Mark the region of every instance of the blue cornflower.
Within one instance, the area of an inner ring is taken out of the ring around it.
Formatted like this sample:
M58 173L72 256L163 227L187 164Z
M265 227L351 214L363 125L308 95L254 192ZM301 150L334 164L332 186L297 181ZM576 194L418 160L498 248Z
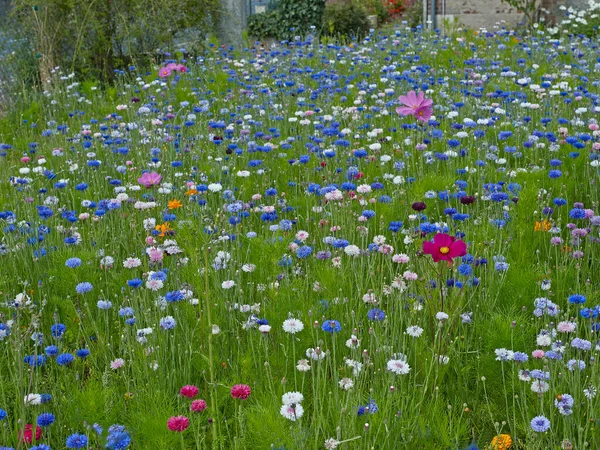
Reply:
M116 430L111 431L111 426L109 429L109 433L106 444L106 448L112 450L120 450L125 449L129 446L131 442L131 438L127 431L123 430Z
M301 259L303 259L309 256L312 252L312 247L308 246L301 246L303 247L299 247L296 251L296 256Z
M66 260L65 265L67 267L71 268L75 268L80 266L82 262L81 259L77 258L73 257L75 258L70 258Z
M58 364L62 366L65 365L68 365L73 362L74 358L73 354L68 353L64 353L60 355L56 358L57 365Z
M97 303L97 307L102 310L107 310L111 308L113 303L107 300L99 300Z
M134 311L133 308L129 307L121 307L119 311L119 316L124 317L129 317L134 315Z
M585 210L582 208L572 208L569 213L569 217L573 219L584 219L586 216Z
M338 332L341 331L341 324L336 320L327 320L323 322L322 327L321 327L323 331L330 333Z
M344 248L348 246L350 242L344 239L336 239L330 244L336 248Z
M77 350L76 355L77 357L82 358L82 359L87 357L88 355L89 357L90 351L87 349L84 348L82 349Z
M279 229L283 231L288 231L292 229L293 224L291 220L283 219L285 220L281 220L279 224Z
M84 294L89 292L93 289L93 285L91 283L87 282L82 282L77 285L75 291L79 294Z
M571 347L574 348L585 351L591 350L592 345L590 341L584 339L578 338L574 338L571 343Z
M58 347L54 345L52 345L45 348L45 352L48 357L52 357L57 355L59 350L58 351Z
M388 227L388 230L392 232L398 232L403 226L403 222L399 221L393 221L392 223L391 221Z
M509 195L507 193L501 192L495 192L490 197L492 201L496 202L500 202L505 201L509 199Z
M55 420L55 416L53 414L49 413L41 413L37 418L37 424L41 427L49 426L49 425L53 424Z
M514 352L513 356L513 360L517 362L525 362L528 360L528 356L526 353L520 352L516 351L518 352Z
M374 320L381 321L385 319L386 315L384 311L378 308L372 308L372 309L368 311L367 316L369 320Z
M167 316L165 317L160 319L160 327L165 330L169 330L174 328L176 325L176 320L171 316Z
M7 416L7 412L5 410L1 409L0 410L0 421L4 420Z
M88 443L88 439L86 435L76 433L69 436L66 441L66 447L71 449L75 449L84 448L86 447Z
M362 212L362 216L367 218L368 220L376 215L375 211L369 210L365 210Z
M126 281L128 285L128 286L134 288L138 288L142 286L143 282L141 279L137 278Z
M51 333L53 337L58 338L62 337L62 336L66 330L66 326L63 324L55 324L51 326Z
M583 295L579 294L574 294L568 297L569 302L573 304L581 304L585 303L586 299L587 298Z
M549 176L551 179L555 179L560 177L562 176L562 172L559 170L550 170L549 172Z
M51 448L49 445L43 444L38 444L40 445L36 445L32 447L31 446L29 450L51 450Z
M170 303L179 301L184 299L184 295L181 291L177 290L178 291L171 291L166 293L165 296L165 300Z
M470 276L472 273L472 267L468 264L461 264L458 268L459 274L465 276Z
M532 419L530 423L533 430L534 431L539 433L540 432L545 432L549 430L550 428L550 422L546 417L542 416L537 416Z

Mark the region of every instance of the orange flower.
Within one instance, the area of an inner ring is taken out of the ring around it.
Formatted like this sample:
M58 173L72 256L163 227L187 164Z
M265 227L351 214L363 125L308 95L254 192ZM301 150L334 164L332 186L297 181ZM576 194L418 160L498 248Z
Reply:
M198 189L192 188L194 189L190 189L185 192L185 193L187 196L196 195L198 191L196 190Z
M168 202L168 209L171 210L179 208L183 206L181 202L177 199L175 199Z
M548 231L552 226L552 224L547 220L545 219L541 222L536 221L534 228L534 231Z
M491 442L491 448L494 450L505 450L509 449L512 445L512 438L507 434L501 434L499 435L494 437Z
M171 229L168 222L166 222L158 226L157 224L155 227L155 229L160 232L159 236L162 237L164 237Z

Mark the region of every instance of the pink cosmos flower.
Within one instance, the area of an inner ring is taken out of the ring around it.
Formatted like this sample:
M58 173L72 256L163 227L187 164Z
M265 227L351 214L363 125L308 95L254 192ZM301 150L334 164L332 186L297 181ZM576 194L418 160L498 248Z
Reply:
M186 430L189 426L189 419L184 416L174 416L167 420L167 425L169 430L177 432L182 432Z
M162 67L160 68L158 73L159 77L164 78L170 76L173 71L178 72L187 72L188 68L181 64L171 63L170 63L166 65L168 66Z
M432 242L427 241L423 243L423 253L432 255L434 263L443 260L452 262L453 258L460 257L466 255L466 245L464 241L460 240L456 240L456 238L447 234L437 233Z
M404 116L413 115L417 120L426 121L432 116L433 110L432 106L434 102L430 99L426 99L423 92L419 92L418 95L414 91L410 91L407 95L399 97L399 101L406 106L397 107L396 112Z
M156 172L146 172L139 178L138 179L138 183L142 185L147 188L149 188L160 183L162 179L162 176Z
M249 386L244 384L237 384L239 385L234 385L231 389L231 396L234 398L243 400L248 398L251 392L251 390Z
M185 397L190 398L194 397L198 394L198 390L199 391L197 387L193 385L185 385L187 386L183 386L180 390L180 394Z

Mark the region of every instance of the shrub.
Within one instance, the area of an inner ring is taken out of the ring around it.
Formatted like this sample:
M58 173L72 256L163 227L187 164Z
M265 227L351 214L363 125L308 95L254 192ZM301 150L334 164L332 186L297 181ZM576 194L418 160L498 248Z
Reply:
M325 0L280 0L277 4L276 9L268 13L252 15L249 19L248 31L250 35L258 38L271 37L284 40L290 40L297 36L304 36L311 32L311 27L317 27L321 24L321 20L325 6Z
M262 39L268 37L278 37L280 33L280 14L278 10L275 10L264 13L251 15L248 20L248 31L249 35L255 38Z
M366 11L362 6L355 2L335 2L337 3L328 4L323 15L323 29L324 33L340 37L364 37L369 31L370 27Z

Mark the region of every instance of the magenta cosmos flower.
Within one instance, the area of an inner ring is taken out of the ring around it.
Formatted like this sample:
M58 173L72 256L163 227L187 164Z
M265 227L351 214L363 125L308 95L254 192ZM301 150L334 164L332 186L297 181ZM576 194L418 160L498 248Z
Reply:
M146 172L139 178L138 179L138 183L146 187L147 188L149 188L160 183L162 179L161 175L155 172Z
M426 121L432 116L433 110L432 106L434 102L430 99L426 99L423 92L419 92L418 95L413 91L409 91L407 95L400 96L399 100L404 106L398 107L396 110L397 113L405 116L411 115L415 116L417 120Z
M423 243L423 253L432 255L433 261L437 262L441 260L452 262L453 258L460 257L466 255L466 246L465 242L447 234L440 233L435 235L433 242L427 241Z

